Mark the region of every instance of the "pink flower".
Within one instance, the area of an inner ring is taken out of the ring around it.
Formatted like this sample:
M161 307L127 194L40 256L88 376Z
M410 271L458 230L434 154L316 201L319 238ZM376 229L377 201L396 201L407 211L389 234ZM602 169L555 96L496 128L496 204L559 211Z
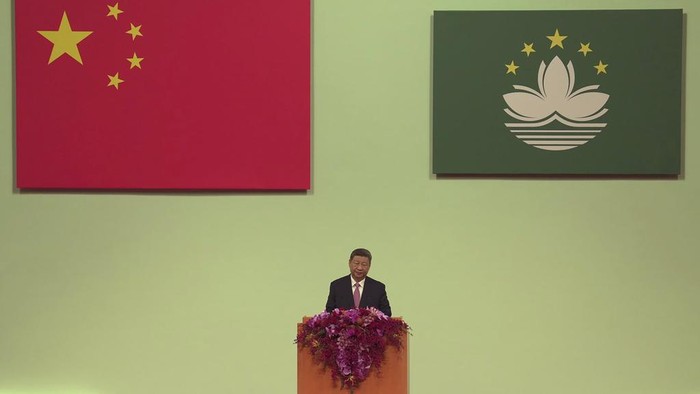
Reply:
M341 379L341 387L352 390L368 377L371 370L380 370L386 345L401 347L401 334L409 333L410 327L403 321L390 318L374 308L345 310L336 309L329 313L325 312L314 316L301 326L295 341L299 347L308 347L314 359L325 367L331 369L333 379Z

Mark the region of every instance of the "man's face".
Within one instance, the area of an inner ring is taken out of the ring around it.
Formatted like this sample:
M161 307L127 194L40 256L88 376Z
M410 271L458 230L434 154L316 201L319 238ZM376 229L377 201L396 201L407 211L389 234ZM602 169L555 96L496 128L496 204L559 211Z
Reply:
M369 271L371 265L370 261L368 257L360 256L353 256L349 261L349 266L351 274L354 280L359 282L364 279Z

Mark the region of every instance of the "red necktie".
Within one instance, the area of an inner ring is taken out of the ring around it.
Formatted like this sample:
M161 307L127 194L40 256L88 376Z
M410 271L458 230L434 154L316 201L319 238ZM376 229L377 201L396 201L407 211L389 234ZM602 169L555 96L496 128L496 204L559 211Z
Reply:
M360 285L361 284L357 283L353 286L355 286L354 295L353 293L354 299L355 308L359 308L360 300Z

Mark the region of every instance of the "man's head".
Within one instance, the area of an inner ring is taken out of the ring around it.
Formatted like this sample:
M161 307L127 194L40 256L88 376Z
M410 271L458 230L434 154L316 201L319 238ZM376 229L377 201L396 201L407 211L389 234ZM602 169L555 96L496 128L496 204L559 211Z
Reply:
M372 255L367 249L359 248L352 251L350 255L349 264L350 271L352 276L354 280L359 282L364 279L369 271L371 265Z

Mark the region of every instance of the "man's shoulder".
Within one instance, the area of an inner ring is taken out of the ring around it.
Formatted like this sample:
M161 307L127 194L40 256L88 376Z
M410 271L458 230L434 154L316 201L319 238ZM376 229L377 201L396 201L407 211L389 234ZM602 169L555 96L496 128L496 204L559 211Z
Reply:
M344 285L346 284L350 285L350 275L346 275L344 276L334 280L331 282L331 286L335 286L340 284ZM365 280L365 284L370 286L377 287L385 287L384 283L381 282L370 277L366 277Z
M385 285L381 282L372 278L368 277L366 277L366 283L369 284L379 287L385 287Z
M343 282L347 282L349 285L350 276L349 274L334 280L331 283L331 285L336 285Z

